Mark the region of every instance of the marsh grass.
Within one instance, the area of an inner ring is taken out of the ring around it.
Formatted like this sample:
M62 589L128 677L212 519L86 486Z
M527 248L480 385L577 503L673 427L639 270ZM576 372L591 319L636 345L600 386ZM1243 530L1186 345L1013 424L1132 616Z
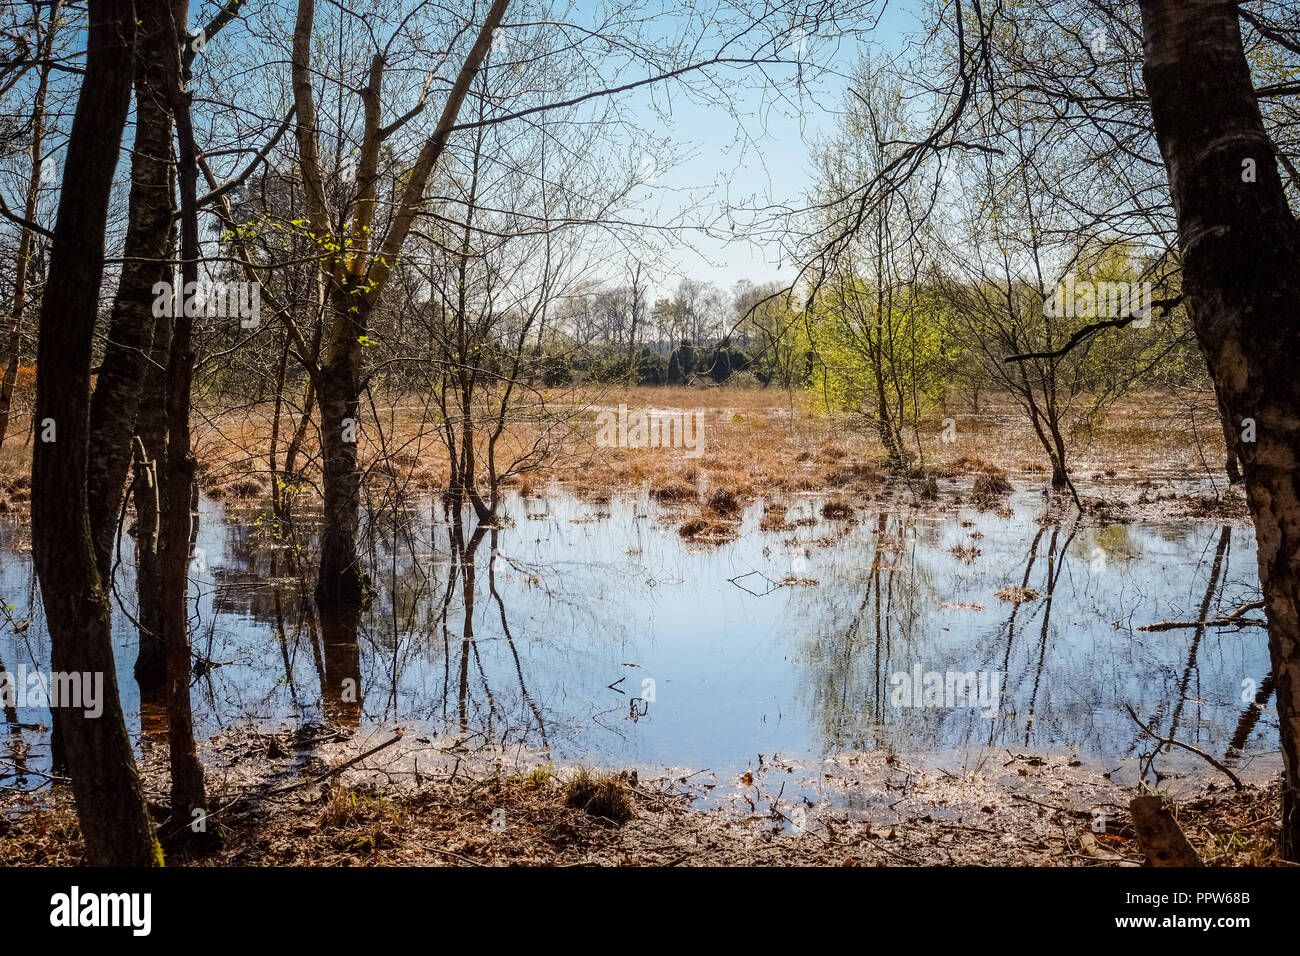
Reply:
M626 823L634 815L634 808L626 781L621 775L597 772L580 766L565 785L565 805L570 808L581 810L590 816L619 825Z

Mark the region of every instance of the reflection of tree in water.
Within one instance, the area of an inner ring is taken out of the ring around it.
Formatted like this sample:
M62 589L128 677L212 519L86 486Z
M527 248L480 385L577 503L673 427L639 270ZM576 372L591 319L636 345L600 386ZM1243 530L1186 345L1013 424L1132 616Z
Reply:
M1222 605L1229 575L1231 527L1226 525L1220 529L1209 578L1198 611L1184 666L1173 697L1172 711L1165 722L1165 706L1161 704L1146 724L1165 739L1185 739L1192 743L1199 742L1204 725L1201 712L1202 700L1199 678L1198 654L1210 620L1220 615L1211 609ZM1239 719L1225 751L1224 765L1234 768L1257 725L1263 710L1274 690L1274 677L1271 670L1262 680L1252 701L1248 703ZM1143 772L1150 773L1160 753L1171 753L1174 744L1165 744L1143 754ZM1197 709L1188 731L1181 733L1184 708L1189 701ZM1151 745L1140 731L1134 735L1132 750ZM1193 693L1192 686L1194 679L1197 683Z
M527 704L536 722L543 747L549 747L545 725L540 709L527 689L522 665L514 639L509 627L505 604L496 582L496 568L498 556L497 538L498 532L494 528L492 532L491 547L491 556L489 566L489 591L498 608L501 628L506 639L513 660L522 698Z
M938 615L943 599L933 573L945 557L939 540L922 545L907 533L914 526L910 518L880 514L877 519L867 577L847 623L835 625L833 609L822 615L833 631L824 631L805 651L810 673L811 706L827 749L861 750L884 745L903 749L1006 744L1014 736L1028 747L1035 727L1052 713L1041 692L1054 636L1053 613L1070 546L1077 533L1077 523L1066 530L1056 523L1039 523L1030 541L1016 585L1039 593L1036 601L1010 603L1003 624L990 630L975 623L967 632L956 631L950 644L939 635L951 633L940 625ZM1001 673L1005 699L998 702L998 714L991 719L973 707L900 709L892 704L890 677L896 671L909 673L924 651L923 670ZM1017 638L1031 626L1037 640L1021 652L1028 669L1013 674Z
M509 556L498 549L499 527L474 525L474 515L458 516L432 502L415 509L388 509L368 515L364 554L372 590L370 603L358 613L335 613L322 618L313 599L311 556L315 534L313 515L297 520L283 504L273 520L262 514L223 523L221 557L212 561L212 612L195 641L196 656L218 658L199 677L199 696L219 725L246 716L280 719L320 704L324 719L354 726L362 720L421 720L471 736L473 742L550 744L553 722L536 696L512 614L543 622L543 645L530 633L531 646L547 648L543 686L550 691L604 657L592 652L626 629L626 615L611 601L590 598L613 570L641 581L637 568L613 569L597 562L532 563ZM569 522L556 520L551 534L568 532ZM319 688L304 686L305 666ZM572 552L559 541L554 551L566 556ZM506 586L503 576L524 586ZM249 687L261 689L249 699Z
M27 780L27 759L29 746L24 736L25 726L20 722L16 707L12 701L4 700L3 715L8 732L4 750L6 757L6 766L0 766L0 780L10 777L21 787ZM0 658L0 680L6 672L4 661ZM16 676L9 679L16 681Z
M209 563L218 585L208 614L201 601L194 643L199 665L195 690L208 706L204 717L221 725L247 716L275 721L318 713L333 724L423 720L431 730L459 735L467 745L522 743L589 750L621 745L582 734L604 704L600 690L622 671L603 676L621 645L644 639L642 625L654 628L655 607L679 599L676 583L690 596L695 562L711 559L679 554L676 538L643 537L633 505L627 505L628 542L616 537L625 525L601 528L572 519L588 506L561 496L546 499L547 516L519 527L476 525L473 514L457 516L436 504L370 516L364 556L372 587L372 602L353 616L319 617L312 595L313 572L300 555L311 555L311 516L293 526L307 548L271 538L252 521L208 524L223 529L230 548ZM1109 553L1137 557L1165 532L1100 528L1079 532L1053 523L996 525L982 545L990 554L973 566L957 562L945 549L956 521L928 521L923 512L877 513L829 549L820 587L782 588L769 602L783 602L781 630L800 637L795 683L784 690L799 697L810 743L831 751L895 747L904 753L967 746L1077 747L1099 753L1122 753L1134 729L1121 708L1125 699L1156 709L1162 733L1169 726L1219 719L1225 743L1239 714L1195 703L1201 671L1207 664L1199 631L1185 657L1183 647L1113 638L1108 622L1135 607L1120 591L1128 587L1128 571L1114 578L1087 574L1087 550L1101 540ZM890 701L892 674L922 662L925 670L1003 673L1006 697L995 720L974 709L897 709ZM988 598L1004 584L1038 591L1038 599L1026 603L1003 604ZM1260 719L1259 707L1241 713L1242 742L1250 738ZM1134 563L1132 582L1150 586L1150 564ZM1212 592L1220 592L1227 577L1227 544ZM1190 528L1173 540L1186 552ZM1260 688L1260 707L1271 693L1271 682ZM1155 593L1167 595L1163 568ZM1131 545L1101 535L1134 536ZM992 604L984 613L964 609L970 605ZM1189 694L1197 713L1178 703Z
M547 746L547 734L542 712L529 693L523 665L510 628L505 599L497 585L498 528L479 525L466 537L465 522L447 513L445 551L435 537L439 526L431 521L423 529L410 512L389 512L371 518L367 554L375 590L369 607L318 612L311 598L310 571L298 561L296 548L266 547L265 537L241 529L231 535L236 571L225 573L223 583L230 585L223 607L228 614L234 605L272 625L284 669L284 684L294 705L300 703L294 664L303 646L310 647L320 683L322 712L327 720L355 728L371 702L371 718L405 720L426 709L466 736L474 734L485 740L503 740L513 732ZM513 721L496 693L475 634L476 605L486 595L493 601L527 718L520 727ZM417 701L400 684L405 669L440 643L443 691L435 700ZM261 565L271 583L255 592L236 585ZM481 572L485 539L489 539L486 590Z
M1221 528L1209 579L1196 619L1198 623L1190 642L1185 665L1178 684L1168 727L1167 738L1177 737L1189 686L1197 666L1197 655L1215 597L1215 592L1219 589L1221 577L1226 578L1225 562L1232 529L1226 525ZM1148 723L1154 730L1163 719L1162 706ZM1145 763L1144 770L1150 770L1157 754L1153 753ZM1173 745L1165 745L1166 753ZM1202 722L1198 719L1195 723L1199 727Z
M1230 768L1235 767L1250 737L1257 725L1266 705L1274 690L1274 676L1271 670L1260 683L1254 699L1248 703L1239 720L1226 751L1223 763Z
M25 732L38 731L41 727L20 721L15 699L3 701L3 716L7 731L4 743L4 761L0 765L0 781L23 788L29 779L29 757L33 744L25 737ZM0 626L8 627L15 636L20 634L27 638L31 622L30 618L19 620L9 609L7 604L0 607L4 621ZM27 566L27 609L36 607L36 579L33 565L29 562ZM0 548L13 548L21 545L11 527L0 529ZM7 672L4 660L0 657L0 676ZM18 677L15 671L8 679L16 684ZM30 655L31 646L28 642L27 647Z
M882 512L876 516L871 561L861 595L846 625L838 623L835 608L820 608L821 631L803 651L808 673L805 688L812 696L810 707L826 750L866 750L882 743L881 727L892 712L889 703L889 677L896 640L912 647L923 601L932 602L936 593L927 571L917 560L913 518Z
M358 606L345 604L319 613L319 625L324 666L321 682L322 709L328 721L353 728L359 725L363 707L364 691L358 630L361 611Z
M987 647L974 646L965 660L956 662L955 669L964 672L993 672L1001 675L1002 699L996 703L997 713L992 718L970 708L942 711L930 745L936 747L943 743L958 746L980 743L989 747L1008 742L1020 718L1024 719L1022 744L1029 747L1035 721L1051 712L1040 700L1040 688L1047 663L1053 606L1069 547L1077 532L1078 524L1074 523L1063 539L1061 526L1056 521L1040 520L1028 548L1018 586L1021 591L1034 591L1038 596L1032 601L1011 600L1005 623L989 633ZM1023 631L1041 614L1037 647L1032 653L1031 673L1018 676L1011 672L1018 624ZM1019 698L1018 688L1028 679L1028 700L1022 712L1013 702ZM1045 572L1039 579L1033 575L1041 556L1044 560ZM1044 535L1049 537L1045 555L1039 555Z
M1047 656L1051 616L1056 588L1061 576L1069 546L1077 531L1077 522L1071 529L1059 551L1059 560L1057 546L1060 533L1059 525L1053 525L1046 558L1047 566L1044 592L1042 596L1042 616L1037 663L1034 671L1032 689L1026 715L1023 742L1028 747L1034 723L1039 691ZM1011 628L1009 628L1007 654L1011 649ZM989 744L994 742L994 731L991 730Z
M496 584L496 567L499 555L497 528L478 525L466 541L461 521L451 521L449 533L454 560L448 579L448 586L441 608L441 631L444 641L444 688L450 679L452 638L449 617L451 606L450 596L458 578L461 584L462 615L457 672L456 725L462 737L471 735L471 658L487 704L486 710L479 708L473 730L491 741L498 741L497 728L501 727L499 742L504 743L511 732L518 732L522 741L526 741L535 722L540 746L549 747L545 722L537 704L528 691L521 661L509 625L505 602ZM531 720L518 727L505 712L493 692L474 632L474 612L477 593L479 549L490 530L488 564L488 594L496 604L502 632L512 658L522 700L531 714ZM449 695L444 692L443 703L444 720Z

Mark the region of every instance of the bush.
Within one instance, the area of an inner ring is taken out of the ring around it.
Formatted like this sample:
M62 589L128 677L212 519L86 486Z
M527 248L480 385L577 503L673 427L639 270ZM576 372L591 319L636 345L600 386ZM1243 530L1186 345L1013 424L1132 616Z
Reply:
M750 364L749 358L743 351L725 346L718 346L713 351L708 369L708 373L715 383L721 384L727 381L733 373L745 370Z
M669 385L681 385L685 384L685 375L681 367L678 350L674 350L670 355L667 368L667 381Z
M677 385L688 384L698 369L700 362L699 350L688 342L684 342L670 354L669 365L667 377L669 384ZM675 363L676 372L672 371Z
M642 349L637 361L637 383L641 385L660 386L669 380L669 362L662 356L655 353L647 347Z
M542 359L542 380L544 385L548 387L566 386L572 383L574 375L573 365L566 354L549 354Z

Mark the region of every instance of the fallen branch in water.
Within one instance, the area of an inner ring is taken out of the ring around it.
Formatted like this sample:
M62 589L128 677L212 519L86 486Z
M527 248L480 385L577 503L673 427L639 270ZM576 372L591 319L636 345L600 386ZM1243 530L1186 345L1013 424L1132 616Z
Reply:
M403 731L399 728L394 737L360 754L329 770L307 779L269 791L259 792L255 789L241 793L225 804L205 815L204 820L209 821L242 804L247 805L245 810L235 813L234 818L245 816L252 811L254 803L258 800L278 796L317 783L334 776L355 765L366 758L390 746L403 738Z
M1242 616L1248 611L1264 608L1264 601L1245 602L1229 614L1209 621L1163 621L1137 627L1136 630L1149 632L1188 628L1234 626L1240 628L1249 626L1268 627L1268 622L1260 618L1246 618Z
M1125 704L1126 709L1131 717L1146 734L1162 745L1175 745L1201 757L1227 776L1238 791L1243 790L1244 786L1238 777L1228 768L1218 760L1201 750L1191 745L1171 737L1161 737L1158 733L1142 722L1130 705Z

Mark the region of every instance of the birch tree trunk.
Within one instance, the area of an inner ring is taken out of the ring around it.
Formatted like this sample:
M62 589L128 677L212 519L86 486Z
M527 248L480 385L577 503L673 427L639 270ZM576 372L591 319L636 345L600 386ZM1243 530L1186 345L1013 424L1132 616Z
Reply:
M1300 862L1300 378L1295 372L1300 356L1300 329L1295 311L1300 300L1300 231L1286 201L1274 151L1263 124L1242 42L1236 4L1221 0L1141 0L1145 50L1144 74L1176 213L1183 264L1184 299L1226 417L1239 435L1253 422L1255 440L1236 441L1258 543L1258 564L1269 623L1269 644L1276 690L1284 768L1282 841L1285 858Z

